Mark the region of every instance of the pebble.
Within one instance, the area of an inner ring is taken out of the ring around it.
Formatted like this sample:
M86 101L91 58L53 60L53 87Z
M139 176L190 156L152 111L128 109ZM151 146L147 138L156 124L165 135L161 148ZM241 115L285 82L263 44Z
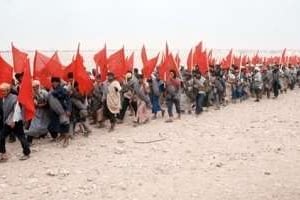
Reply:
M49 176L57 176L58 175L57 171L52 170L48 170L46 174Z
M264 175L271 175L271 173L269 172L264 172Z
M223 166L223 163L217 163L216 166L217 167L219 168Z
M120 137L117 141L117 143L121 144L125 143L125 140L121 138Z
M116 154L120 154L118 155L122 154L125 154L126 152L124 148L119 147L115 147L114 152Z
M91 178L87 178L88 183L89 182L92 182L94 180Z

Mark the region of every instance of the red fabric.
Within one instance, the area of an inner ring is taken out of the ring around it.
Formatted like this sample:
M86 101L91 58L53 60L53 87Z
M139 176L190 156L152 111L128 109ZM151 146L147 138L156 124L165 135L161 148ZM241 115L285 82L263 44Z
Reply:
M157 56L149 60L145 61L145 64L144 62L142 73L143 71L144 78L148 79L151 78L151 74L152 74L155 68L158 61L159 55L159 53Z
M260 64L262 62L261 58L259 56L259 52L257 52L255 56L254 55L251 62L253 65Z
M233 64L239 68L240 68L240 67L242 64L242 57L240 56L238 57L234 56L233 59Z
M290 59L290 64L295 65L299 64L298 63L298 57L297 56L294 56L290 57L289 61Z
M52 77L53 76L63 78L63 73L64 75L63 69L63 65L62 65L60 60L58 56L58 53L56 52L47 64L46 66L48 69Z
M114 73L115 77L119 80L122 80L124 78L124 74L125 62L124 48L122 48L110 56L108 59L107 65L108 71Z
M124 70L124 74L125 74L129 71L133 72L131 71L133 71L134 61L134 54L133 52L129 58L127 57L125 62L125 66L126 66Z
M74 72L75 64L74 58L73 56L72 61L68 66L63 69L64 73L63 78L66 82L68 79L68 74L72 72Z
M225 59L222 60L222 68L224 69L228 69L232 66L233 58L233 49L231 49Z
M55 52L48 62L41 70L36 78L40 81L41 85L47 89L50 89L51 87L51 77L58 77L63 79L64 77L64 70L63 65L62 65L58 56L57 52Z
M93 82L88 74L85 69L83 62L83 58L80 54L78 49L78 51L74 62L74 66L70 65L72 66L70 67L74 67L74 78L76 82L77 80L79 87L79 92L84 95L89 94L93 89Z
M148 60L146 50L144 45L143 45L141 53L141 58L144 66L146 64Z
M242 59L242 66L246 66L248 62L248 60L247 55L244 55Z
M24 75L22 81L20 85L19 95L18 96L18 100L24 110L24 116L26 121L33 119L35 115L35 107L33 98L32 83L30 71L29 60L28 58L26 64L24 67Z
M196 65L200 65L200 61L202 52L202 40L195 48L194 54L193 57L193 64Z
M205 50L204 52L200 54L199 62L198 66L199 64L199 69L201 73L201 74L205 74L209 69L209 64L207 54Z
M40 76L39 75L43 69L44 69L46 65L50 60L51 58L37 51L35 53L34 62L33 71L33 75L34 79L36 79Z
M169 79L169 74L170 70L174 70L177 74L178 76L179 72L179 71L177 67L176 62L172 54L168 54L170 55L168 57L167 55L164 61L159 68L159 76L161 80L165 80L165 81Z
M97 66L97 69L100 68L101 80L102 82L106 80L108 68L107 70L107 55L106 44L102 50L100 50L96 55L95 53L94 60ZM98 71L99 73L99 70Z
M191 49L188 55L187 62L187 68L189 72L191 72L194 66L193 65L193 49Z
M28 54L19 50L20 49L15 48L13 44L12 45L12 52L13 58L14 72L17 73L21 73L23 72L26 65L27 59Z
M1 71L0 76L0 84L3 83L7 83L11 84L13 79L13 69L1 56L0 54L0 73Z

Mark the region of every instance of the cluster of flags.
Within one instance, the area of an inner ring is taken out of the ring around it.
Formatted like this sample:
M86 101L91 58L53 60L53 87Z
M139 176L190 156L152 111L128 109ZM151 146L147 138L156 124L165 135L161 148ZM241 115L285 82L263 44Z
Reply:
M39 80L42 86L48 89L51 89L51 77L58 77L67 81L69 72L72 72L74 78L79 84L79 91L83 94L87 94L91 92L93 88L93 81L86 70L79 46L69 65L65 66L62 64L57 51L50 58L38 51L35 52L34 60L32 70L32 74L29 59L27 53L20 50L12 44L13 66L8 63L0 56L0 84L4 82L8 83L12 83L14 73L23 73L23 79L21 83L18 98L20 103L25 111L25 119L29 120L33 118L35 113L35 109L32 94L32 79ZM300 57L296 55L286 56L286 49L284 49L281 56L277 56L265 57L260 55L258 51L254 56L244 55L235 55L232 48L224 58L218 60L213 55L213 50L203 49L203 43L202 41L190 50L187 58L186 65L188 71L198 70L203 74L209 71L210 67L219 63L223 69L228 69L233 66L240 68L243 66L251 66L259 64L263 64L267 65L274 64L297 65L300 61ZM113 72L118 80L123 80L127 72L133 70L134 64L134 55L133 51L128 57L125 54L124 46L110 55L107 54L106 44L101 50L94 55L94 61L96 65L96 72L101 75L101 81L105 81L108 72ZM152 73L156 70L161 80L168 80L169 71L172 70L178 73L181 65L181 60L178 53L174 56L166 43L165 50L156 54L157 55L149 59L145 46L141 48L142 72L145 79L150 78Z

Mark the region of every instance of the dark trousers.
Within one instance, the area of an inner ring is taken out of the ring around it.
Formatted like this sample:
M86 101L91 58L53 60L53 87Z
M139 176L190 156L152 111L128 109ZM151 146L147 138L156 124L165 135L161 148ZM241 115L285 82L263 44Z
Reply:
M199 94L197 94L196 99L196 114L199 114L203 112L203 103L205 98L205 94L201 93Z
M177 114L180 114L180 100L176 98L172 97L173 98L167 98L166 101L167 107L168 109L168 113L169 117L173 117L173 103L175 106Z
M104 120L108 119L109 120L111 124L115 124L116 122L116 115L111 112L108 108L106 101L105 101L103 109L103 114Z
M129 105L131 105L134 110L135 114L136 117L137 109L137 102L135 101L131 101L130 103L130 99L126 98L125 97L122 103L122 108L118 117L121 120L125 119L124 118Z
M277 97L278 97L280 88L279 82L277 81L276 80L273 84L273 88L274 96Z
M6 153L5 141L7 136L12 133L18 138L22 146L24 155L28 155L30 154L30 150L29 145L26 139L23 127L23 122L21 121L15 123L15 127L13 128L5 124L4 127L0 133L0 153Z

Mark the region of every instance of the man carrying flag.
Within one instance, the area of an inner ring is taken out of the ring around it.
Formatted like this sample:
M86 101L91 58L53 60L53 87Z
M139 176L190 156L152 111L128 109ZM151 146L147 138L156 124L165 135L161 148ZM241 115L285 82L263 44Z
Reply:
M0 162L3 162L8 160L7 154L6 153L6 149L5 145L6 141L6 137L11 133L13 133L19 140L22 146L24 155L19 159L22 160L26 160L28 159L31 152L30 149L29 145L26 139L23 127L23 122L21 109L18 101L18 97L14 94L11 93L11 85L7 83L2 83L0 86L1 97L0 102L0 108L2 115L0 118L1 119L0 124Z

